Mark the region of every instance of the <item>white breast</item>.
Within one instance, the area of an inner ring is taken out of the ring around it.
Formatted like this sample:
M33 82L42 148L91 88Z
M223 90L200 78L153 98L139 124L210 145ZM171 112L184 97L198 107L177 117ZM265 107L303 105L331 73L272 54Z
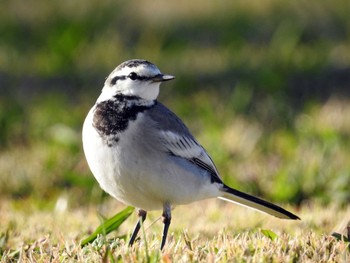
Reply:
M83 127L83 146L85 155L89 166L93 174L103 190L123 203L147 210L151 210L162 209L164 200L156 196L145 189L143 180L147 179L147 175L152 168L152 164L143 161L142 156L146 153L141 153L135 146L135 141L138 141L137 124L138 120L129 123L127 129L120 140L116 143L109 147L100 136L92 125L93 121L93 116L94 106L90 111L85 120ZM143 169L139 169L140 162Z
M118 181L118 176L119 174L116 156L111 147L108 147L106 143L102 139L93 126L93 114L95 107L93 107L89 112L84 122L82 135L83 145L84 152L89 166L92 172L96 179L99 183L102 189L117 199L116 193L120 191Z
M169 202L174 205L190 203L197 200L218 196L219 188L214 184L210 183L210 176L204 171L193 165L184 159L176 158L166 154L166 150L159 140L159 135L154 128L154 123L147 119L143 113L140 113L135 121L130 121L127 128L119 137L119 141L109 147L103 140L92 125L93 121L93 108L89 113L84 123L83 130L83 142L85 155L91 170L103 190L122 202L148 211L162 209L164 203Z

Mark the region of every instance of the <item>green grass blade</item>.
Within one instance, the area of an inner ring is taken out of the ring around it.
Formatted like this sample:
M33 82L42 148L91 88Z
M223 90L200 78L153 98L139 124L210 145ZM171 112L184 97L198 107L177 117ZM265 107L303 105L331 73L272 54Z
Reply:
M266 229L262 229L260 230L263 235L267 237L271 240L274 241L278 236L277 234L270 230Z
M92 234L81 242L81 246L85 246L87 244L92 242L96 239L99 234L106 235L113 231L118 229L121 224L131 215L134 210L134 207L127 206L124 210L123 210L112 217L106 220L99 226L96 229Z

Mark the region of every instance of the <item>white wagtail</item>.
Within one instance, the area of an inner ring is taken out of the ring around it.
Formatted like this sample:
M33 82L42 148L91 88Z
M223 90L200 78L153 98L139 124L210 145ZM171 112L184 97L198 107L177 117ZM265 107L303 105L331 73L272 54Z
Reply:
M159 93L160 83L166 81L174 79L174 76L162 74L155 65L145 60L133 59L120 64L107 78L101 93L95 104L88 113L83 126L83 146L87 161L92 172L103 190L123 203L136 207L140 218L131 237L129 244L133 244L142 223L146 218L147 211L164 209L162 214L164 226L161 249L164 247L171 218L171 210L173 206L190 203L199 200L216 197L255 209L283 219L299 219L299 217L284 209L271 203L231 188L224 184L212 160L205 150L194 137L182 121L171 111L162 104L156 100Z

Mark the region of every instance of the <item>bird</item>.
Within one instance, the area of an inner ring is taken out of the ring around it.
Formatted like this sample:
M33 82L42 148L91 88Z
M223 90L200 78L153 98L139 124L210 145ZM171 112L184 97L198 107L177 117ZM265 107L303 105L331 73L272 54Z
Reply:
M231 202L246 206L282 219L300 219L298 216L272 203L230 187L223 182L213 161L205 149L196 139L181 119L169 109L157 100L162 82L173 80L174 76L162 73L155 64L143 59L132 59L122 63L114 69L106 79L100 95L95 103L88 113L84 122L82 132L83 149L89 168L103 190L116 199L125 204L137 208L139 219L130 238L129 245L132 246L145 219L148 211L161 210L164 227L160 249L164 249L171 220L171 211L175 206L187 204L200 200L216 197Z

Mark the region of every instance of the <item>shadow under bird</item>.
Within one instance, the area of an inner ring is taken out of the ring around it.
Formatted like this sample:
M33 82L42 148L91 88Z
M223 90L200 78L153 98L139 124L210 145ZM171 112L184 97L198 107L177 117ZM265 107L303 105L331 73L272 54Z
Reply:
M162 214L164 227L161 245L161 250L164 247L171 219L171 210L173 206L190 203L199 200L216 197L261 211L282 219L300 219L296 215L272 203L234 189L224 184L212 160L206 151L191 133L179 117L157 100L159 92L160 83L174 79L171 75L162 74L155 65L145 60L133 59L125 62L116 67L106 80L102 91L95 104L88 113L83 126L83 147L88 164L93 174L99 183L102 189L121 202L138 208L139 220L130 239L130 246L134 243L142 223L146 219L147 211L154 210L163 210Z

